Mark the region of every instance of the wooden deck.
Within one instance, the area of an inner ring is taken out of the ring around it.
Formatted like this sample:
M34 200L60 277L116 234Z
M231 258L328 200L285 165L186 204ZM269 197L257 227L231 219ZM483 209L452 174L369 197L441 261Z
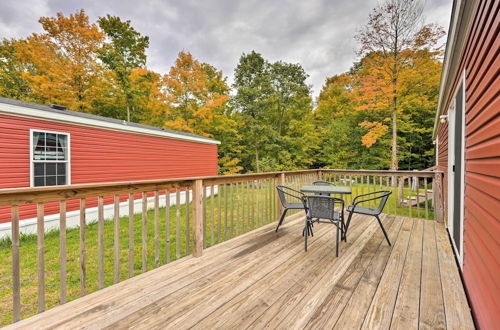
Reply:
M206 329L217 328L291 328L386 329L391 328L466 329L474 327L462 285L445 229L435 221L421 220L385 215L383 220L393 245L389 247L375 219L358 216L352 222L347 242L341 244L339 257L335 258L335 231L333 226L325 224L315 226L314 237L310 239L308 252L304 252L301 230L303 222L299 214L288 218L278 233L274 232L274 223L208 249L201 258L188 257L159 268L17 323L12 328L171 328L175 329L186 328Z

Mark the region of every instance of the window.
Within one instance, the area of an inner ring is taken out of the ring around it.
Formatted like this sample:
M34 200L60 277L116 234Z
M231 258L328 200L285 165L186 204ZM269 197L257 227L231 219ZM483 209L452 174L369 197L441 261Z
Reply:
M69 159L69 134L54 132L31 130L31 141L32 145L31 154L31 186L35 187L44 186L65 185L70 184L69 171L70 164Z

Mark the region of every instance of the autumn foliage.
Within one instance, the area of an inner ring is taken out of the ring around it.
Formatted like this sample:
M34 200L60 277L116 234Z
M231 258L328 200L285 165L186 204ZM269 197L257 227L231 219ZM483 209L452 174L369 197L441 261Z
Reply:
M307 74L299 63L270 62L257 52L242 53L234 72L234 82L229 86L226 76L214 66L200 61L187 51L181 51L167 73L157 73L148 68L146 52L150 39L134 29L132 22L108 15L92 23L83 9L68 16L59 13L54 17L41 17L42 33L34 33L23 39L4 39L0 44L0 96L46 104L55 103L74 110L198 134L219 140L219 167L221 175L253 171L286 170L315 167L360 168L386 169L394 166L394 149L400 167L425 168L432 162L432 148L430 136L434 111L436 107L442 54L438 45L443 31L435 25L419 25L419 29L411 29L395 52L387 52L371 39L377 33L387 34L387 40L391 40L390 32L382 19L399 10L419 11L417 7L405 10L403 0L387 0L370 15L366 28L357 35L360 45L359 59L348 72L327 78L317 101L313 102Z

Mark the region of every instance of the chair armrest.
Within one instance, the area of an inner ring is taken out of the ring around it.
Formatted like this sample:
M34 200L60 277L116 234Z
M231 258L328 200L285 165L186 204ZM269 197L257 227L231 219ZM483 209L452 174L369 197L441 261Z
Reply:
M393 193L391 191L387 191L383 190L381 191L376 191L368 193L361 195L356 196L354 199L352 204L350 204L354 207L356 207L356 205L366 202L372 201L383 198ZM357 201L358 197L362 197L372 195L374 194L381 194L379 195L374 197L358 200Z
M353 205L367 201L375 200L381 198L383 198L386 194L388 195L392 193L389 191L374 191L376 192L371 192L359 195L356 196L353 200ZM375 194L379 194L381 195L377 196L367 199L357 202L357 199L363 197L373 195Z
M302 198L306 195L301 192L291 188L286 187L287 190L291 190L301 195L299 196L297 196L290 193L286 191L284 190L286 189L281 188L281 192L284 194L297 199L302 202Z

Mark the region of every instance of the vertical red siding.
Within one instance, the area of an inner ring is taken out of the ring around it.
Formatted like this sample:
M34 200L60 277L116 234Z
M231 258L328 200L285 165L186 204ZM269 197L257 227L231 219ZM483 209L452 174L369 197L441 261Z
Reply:
M499 25L499 11L500 3L496 1L479 1L477 11L471 27L465 50L462 55L460 72L466 71L465 160L464 242L464 254L463 275L466 287L476 319L481 329L494 329L500 325L500 97L500 69L499 54L500 50ZM447 172L447 125L441 125L438 130L439 142L439 169ZM458 79L453 83L456 91Z
M30 129L46 130L69 133L71 142L71 184L145 180L182 177L217 175L217 149L216 145L120 131L76 125L8 115L0 115L0 188L30 187L30 154L29 147ZM9 208L2 207L0 211L0 223L10 221ZM30 208L22 208L20 217L25 218L34 216L34 210ZM46 214L57 213L57 206L49 203L46 207ZM76 201L68 204L68 210L76 209ZM92 208L95 201L90 200L88 206Z

